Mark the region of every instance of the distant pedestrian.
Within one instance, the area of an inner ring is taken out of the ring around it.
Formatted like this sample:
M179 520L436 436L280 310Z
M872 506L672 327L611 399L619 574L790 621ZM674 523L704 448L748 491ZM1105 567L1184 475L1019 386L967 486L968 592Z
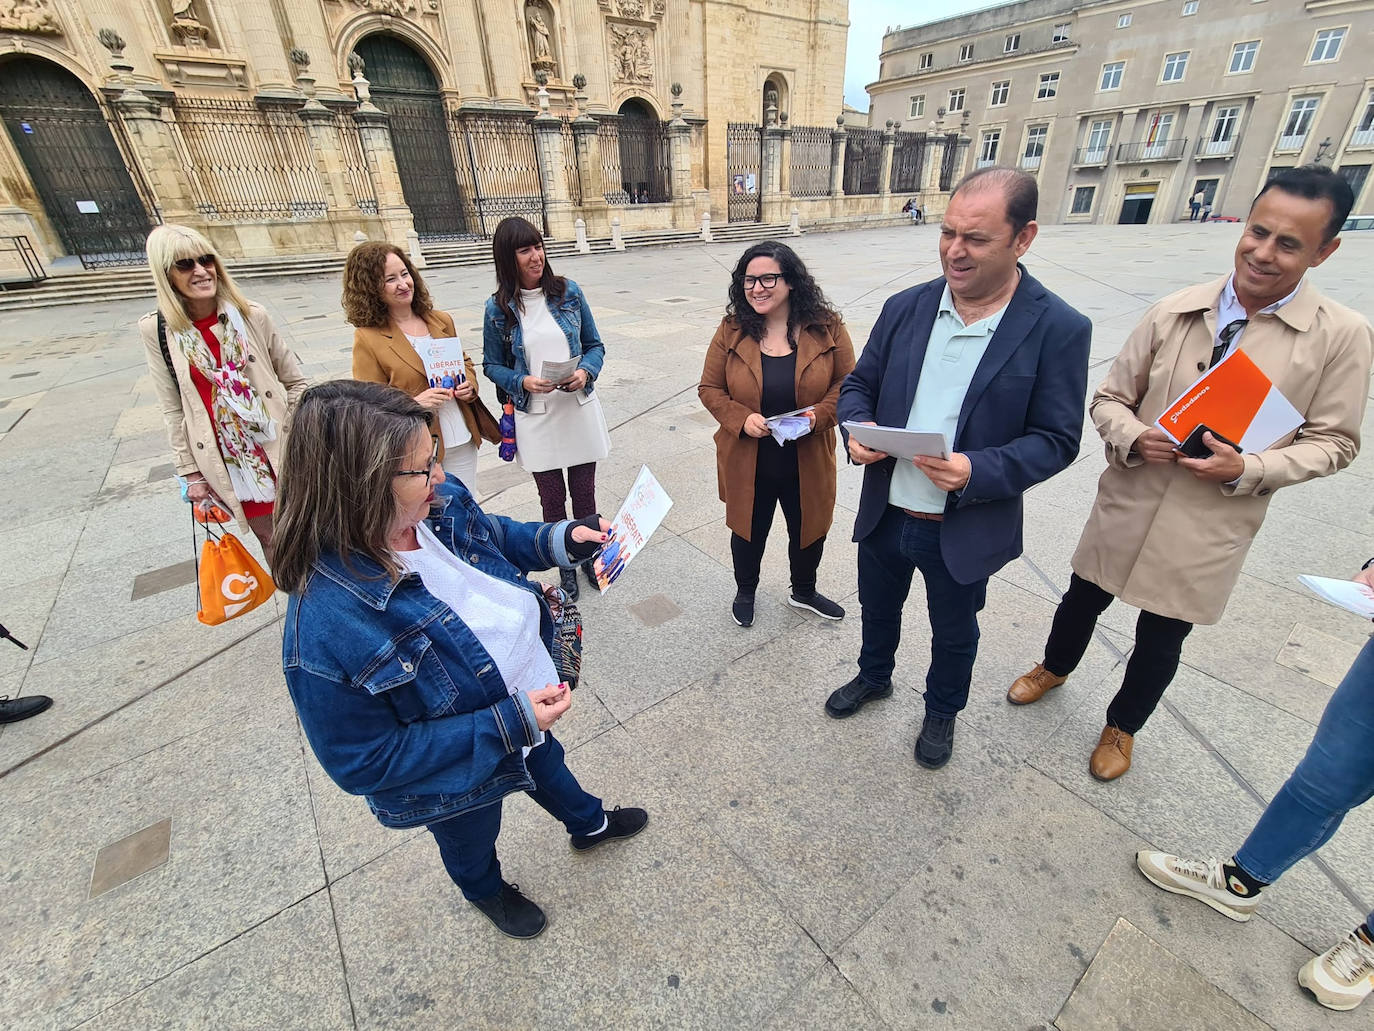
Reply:
M1205 195L1204 191L1200 190L1191 197L1189 204L1190 208L1190 221L1196 220L1205 200Z
M1367 803L1374 795L1374 701L1374 642L1367 642L1328 702L1307 753L1267 807L1239 850L1229 859L1193 860L1158 851L1143 850L1137 853L1137 865L1146 878L1164 890L1194 898L1234 920L1247 922L1257 907L1265 889L1299 861L1314 852L1332 837L1350 809ZM1372 911L1363 923L1322 954L1308 961L1298 972L1299 983L1310 990L1322 1005L1333 1010L1354 1010L1374 989L1374 915ZM1374 562L1372 558L1355 579L1369 589L1374 588Z
M1205 201L1202 207L1201 218L1201 222L1205 223L1210 217L1213 209L1211 201Z
M159 309L138 321L147 364L173 452L174 470L187 481L186 494L193 505L208 500L229 511L258 538L270 566L273 504L282 439L291 409L306 387L306 379L264 307L242 296L209 240L192 228L169 224L156 227L148 236L146 247Z

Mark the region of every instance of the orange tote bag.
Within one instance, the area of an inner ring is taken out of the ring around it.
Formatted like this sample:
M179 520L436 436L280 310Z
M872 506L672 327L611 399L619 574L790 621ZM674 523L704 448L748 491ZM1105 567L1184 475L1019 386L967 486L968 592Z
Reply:
M275 591L274 582L255 560L237 537L227 531L217 535L208 524L200 523L206 530L207 538L201 546L197 572L199 610L196 618L206 625L218 625L252 610L270 599Z

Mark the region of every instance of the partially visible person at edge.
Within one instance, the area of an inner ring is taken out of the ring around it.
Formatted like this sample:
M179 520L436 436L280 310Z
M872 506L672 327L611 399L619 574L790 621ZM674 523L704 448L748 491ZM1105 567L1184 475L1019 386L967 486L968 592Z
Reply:
M931 629L931 657L925 680L925 714L915 747L915 762L929 769L941 768L952 756L956 716L967 705L988 578L1022 552L1023 492L1066 468L1079 452L1091 333L1090 321L1040 284L1019 262L1037 235L1038 190L1034 178L1015 169L991 168L971 173L955 187L940 226L939 252L944 276L896 294L886 302L855 369L842 384L838 407L839 420L944 432L951 455L900 461L846 436L851 460L866 467L855 529L863 635L856 676L831 694L824 709L833 719L851 716L870 700L890 697L904 606L915 570L922 574Z
M484 374L496 384L500 401L514 401L517 459L535 480L544 520L551 522L567 518L567 498L571 494L573 519L581 519L596 512L595 487L596 462L609 455L610 438L594 383L602 368L605 350L586 300L576 282L554 274L545 256L543 239L538 229L521 217L510 217L498 224L492 242L497 288L486 304L484 319ZM543 364L576 358L579 364L569 376L557 382L542 377ZM572 601L579 596L576 569L565 569L560 584ZM590 560L582 566L589 584L598 586Z
M43 695L33 695L11 698L7 696L0 696L0 724L22 721L42 713L52 706L53 702L51 697ZM0 640L8 640L23 650L28 650L28 646L19 641L4 626L0 624Z
M355 327L351 373L355 379L385 384L402 390L436 415L440 439L440 460L446 474L461 481L471 493L476 493L478 453L482 440L500 443L499 424L480 399L472 358L464 354L464 378L452 388L431 385L421 351L435 340L458 337L451 315L435 308L423 279L402 249L386 242L370 241L355 246L345 261L342 303L347 320Z
M1374 797L1374 637L1365 643L1357 658L1328 701L1307 752L1265 810L1242 845L1228 860L1184 858L1160 851L1142 850L1137 853L1137 866L1147 879L1164 890L1196 899L1239 923L1249 920L1261 902L1263 891L1294 865L1323 846L1336 832L1348 812ZM1322 1005L1333 1010L1354 1010L1374 991L1374 915L1372 911L1358 927L1298 969L1297 979ZM1374 558L1354 578L1374 597Z
M1015 705L1032 704L1066 680L1084 656L1099 616L1116 597L1139 609L1134 643L1120 688L1107 708L1105 726L1089 761L1091 773L1099 780L1115 780L1131 767L1135 740L1176 673L1185 639L1195 625L1218 623L1275 490L1337 472L1355 459L1367 400L1374 332L1363 316L1323 296L1304 276L1337 251L1340 231L1354 200L1346 179L1322 165L1281 171L1264 186L1254 201L1235 251L1234 270L1225 277L1173 293L1151 307L1130 335L1092 399L1089 412L1105 444L1108 465L1074 555L1069 587L1057 608L1041 660L1011 685L1006 698ZM1300 426L1263 450L1243 454L1207 432L1208 458L1186 458L1154 422L1202 373L1241 348L1304 419Z
M796 253L781 242L765 241L750 246L739 259L730 280L726 312L709 345L698 390L702 403L720 424L716 435L719 498L725 502L736 588L731 615L740 627L752 626L761 563L776 508L781 505L788 532L791 587L788 603L829 619L842 619L845 609L817 591L817 573L836 500L836 405L842 380L855 366L849 333ZM803 409L811 426L802 437L779 444L771 435L767 418Z
M542 591L526 572L587 559L607 537L608 524L595 515L575 523L521 523L483 512L460 481L447 479L438 458L433 413L397 389L342 379L312 387L302 398L287 445L277 520L277 583L290 594L285 621L282 667L306 737L325 771L344 791L363 795L381 824L394 828L425 827L434 836L445 868L464 896L505 935L534 938L547 924L543 911L503 877L495 848L505 795L522 789L566 827L576 852L639 833L649 819L643 809L605 809L571 774L551 728L571 705L569 688L558 677L550 652L554 627ZM519 858L531 877L547 875L547 864Z
M156 227L148 236L146 247L159 309L138 321L146 359L172 449L175 473L186 480L190 503L212 502L231 512L243 529L257 536L269 565L273 561L272 520L283 435L293 407L306 387L306 379L264 308L242 296L209 240L192 228L169 224ZM159 314L165 324L166 359L159 336Z

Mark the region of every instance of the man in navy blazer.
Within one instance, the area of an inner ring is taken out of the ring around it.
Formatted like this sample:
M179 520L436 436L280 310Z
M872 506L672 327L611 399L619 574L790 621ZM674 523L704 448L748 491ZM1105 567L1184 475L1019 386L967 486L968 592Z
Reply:
M924 578L933 641L925 694L926 713L915 751L916 762L932 770L945 764L952 753L955 715L966 706L979 635L977 615L985 603L987 578L1022 552L1022 493L1068 466L1077 455L1083 421L1091 322L1031 277L1019 262L1036 236L1037 188L1033 177L1009 168L986 168L968 175L955 189L941 224L940 253L944 276L889 298L855 367L841 387L837 415L845 421L945 432L952 456L901 461L866 447L846 433L851 460L867 467L856 524L862 637L858 676L832 693L825 709L835 719L850 716L870 700L890 697L904 604L916 569Z

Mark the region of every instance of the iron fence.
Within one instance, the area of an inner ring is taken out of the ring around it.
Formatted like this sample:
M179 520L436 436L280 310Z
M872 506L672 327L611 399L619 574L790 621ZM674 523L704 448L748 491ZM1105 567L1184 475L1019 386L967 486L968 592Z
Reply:
M963 152L964 148L957 133L946 134L943 140L943 149L940 172L939 187L940 191L950 191L956 170L962 163Z
M561 130L563 157L563 173L568 194L572 204L581 206L582 202L582 187L576 145L576 136L569 116L565 115L561 118Z
M899 131L895 135L895 139L889 185L890 191L895 194L909 194L919 192L921 188L921 175L924 164L927 145L927 136L924 132L912 133Z
M880 191L880 170L883 131L872 129L852 129L847 131L847 140L844 164L843 187L846 195L875 194Z
M667 137L662 123L656 119L621 116L618 120L602 123L614 130L620 173L620 191L627 199L621 203L659 203L671 200L668 170L670 166ZM602 136L602 147L607 147L607 137Z
M727 123L727 160L728 194L727 213L729 222L756 222L760 219L761 129L757 124Z
M178 97L175 101L175 134L188 172L198 212L209 220L277 218L302 220L323 218L327 212L327 197L311 152L306 128L296 116L294 106L258 106L247 100Z
M356 122L351 111L335 110L335 124L340 141L347 177L356 206L362 214L376 215L378 211L374 182Z
M449 114L449 136L458 167L458 201L469 214L466 222L488 238L504 218L514 216L525 218L548 235L543 186L530 116L518 114L472 114L455 112Z
M598 121L597 133L600 153L602 189L604 198L610 205L625 205L630 203L630 196L626 189L621 164L621 154L619 144L619 116L602 116Z
M791 133L791 152L789 166L790 196L795 197L817 197L829 195L830 188L831 130L826 127L794 126Z

